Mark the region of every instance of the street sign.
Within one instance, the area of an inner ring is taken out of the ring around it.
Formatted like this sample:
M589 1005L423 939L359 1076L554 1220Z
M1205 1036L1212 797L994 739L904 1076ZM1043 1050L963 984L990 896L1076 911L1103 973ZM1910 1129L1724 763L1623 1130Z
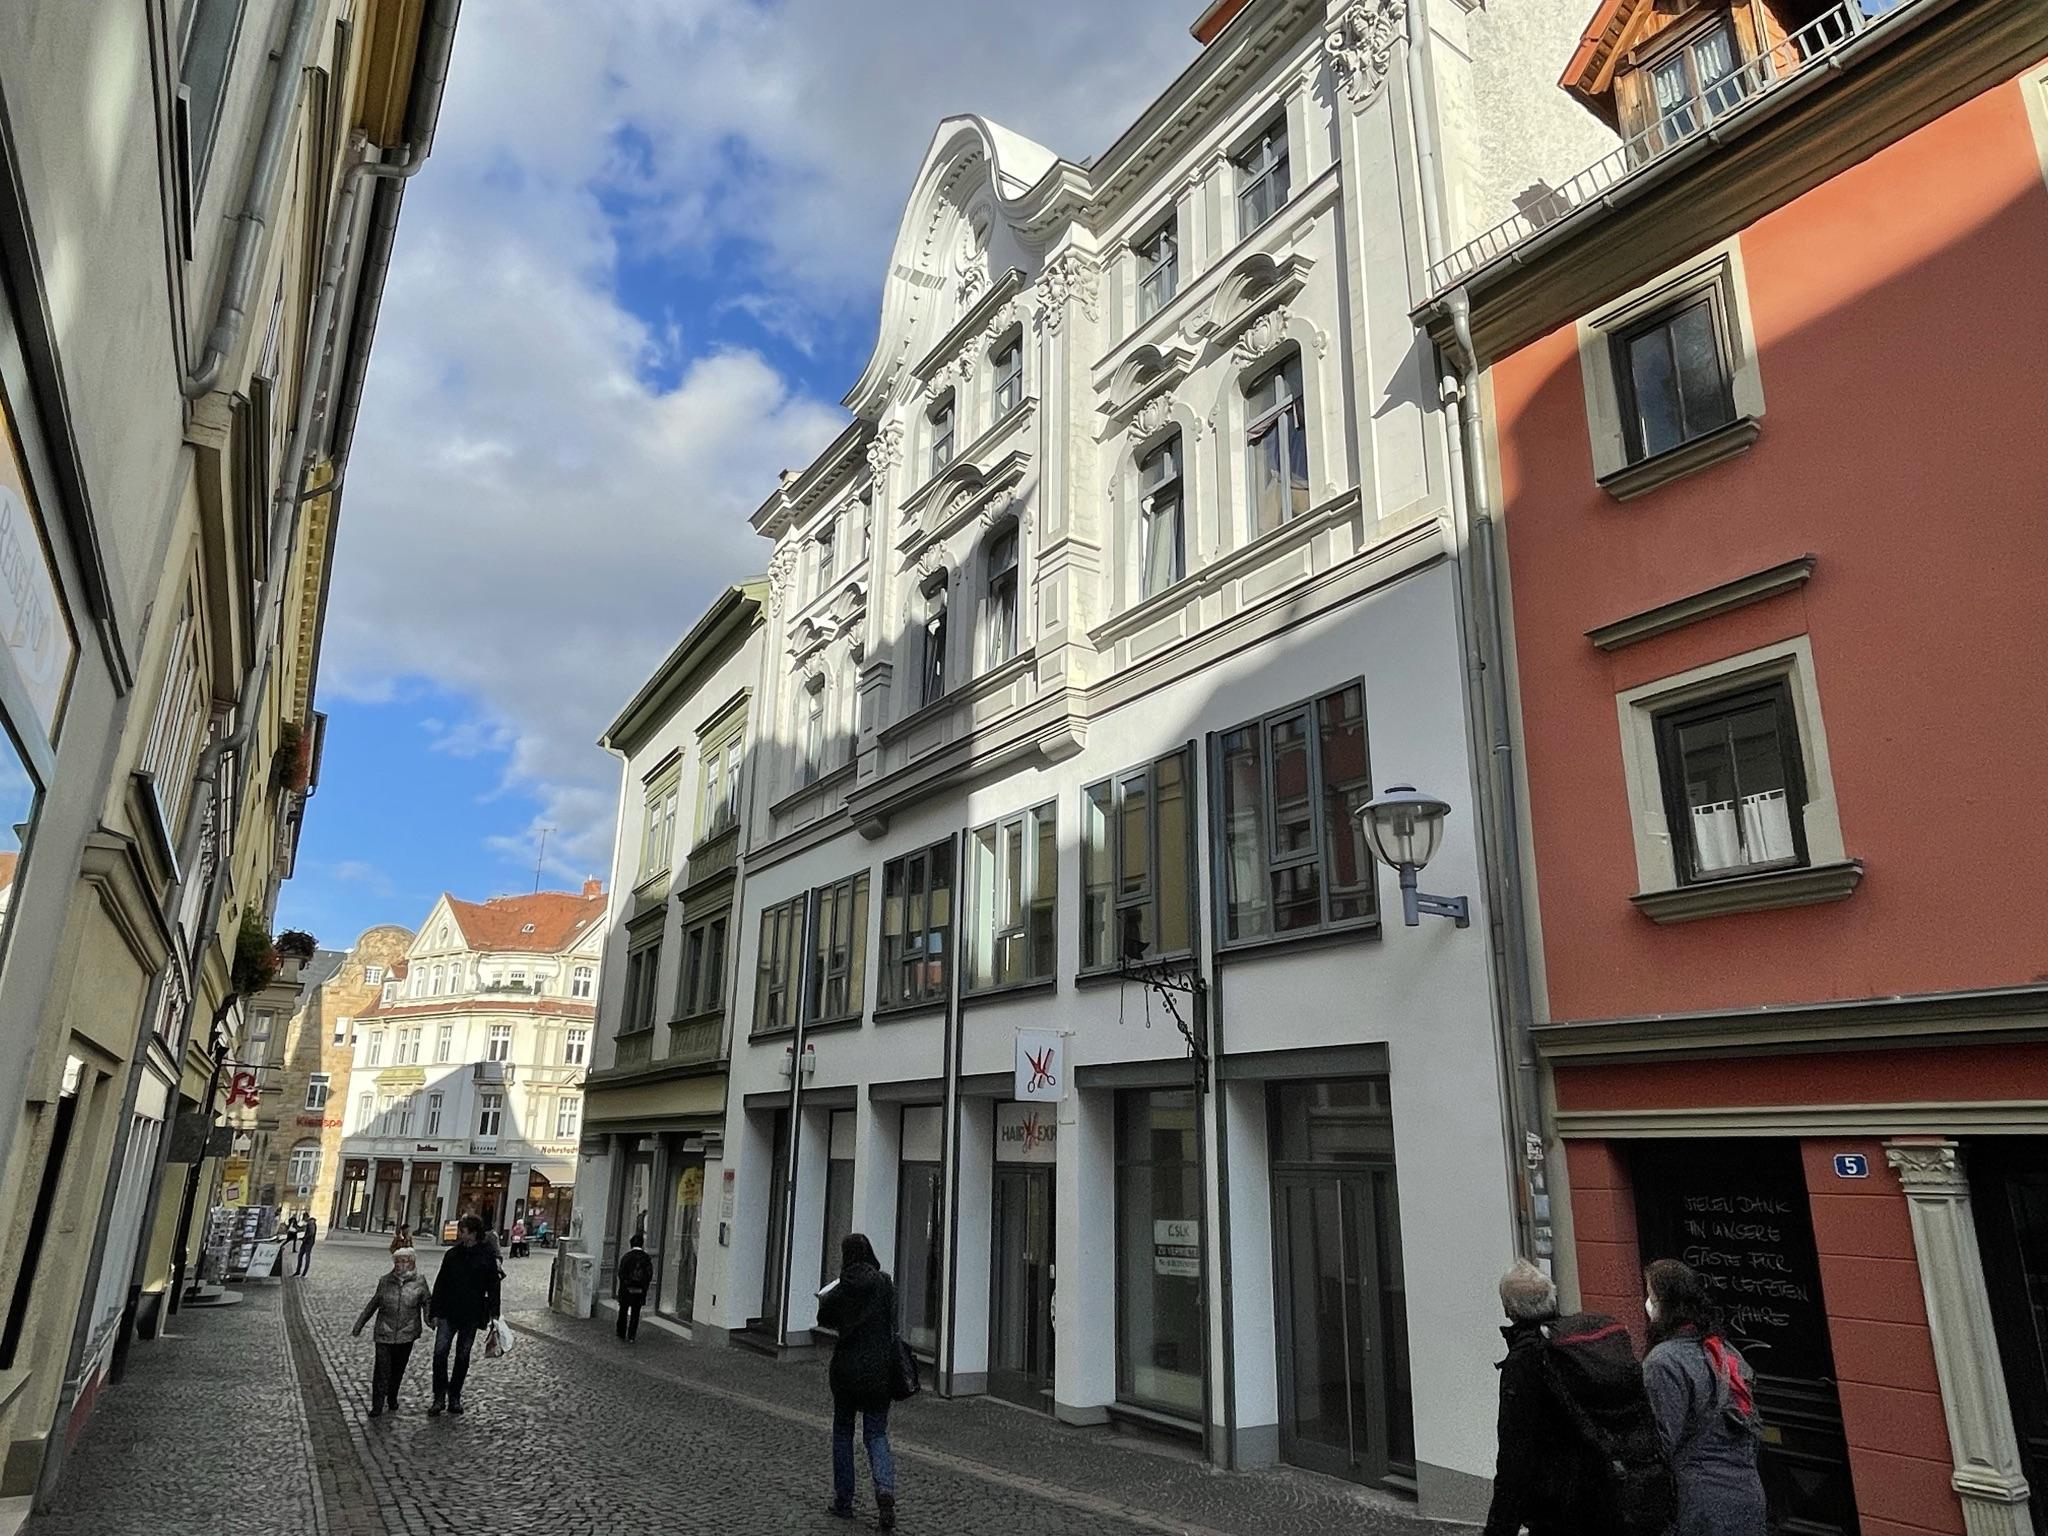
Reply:
M1869 1165L1867 1157L1861 1154L1836 1154L1833 1159L1834 1172L1839 1179L1865 1179L1869 1177Z

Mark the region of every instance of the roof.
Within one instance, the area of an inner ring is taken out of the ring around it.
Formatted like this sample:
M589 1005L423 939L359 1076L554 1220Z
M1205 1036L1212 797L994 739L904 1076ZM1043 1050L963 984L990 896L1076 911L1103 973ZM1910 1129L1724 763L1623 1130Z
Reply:
M6 889L13 883L18 865L19 854L15 852L0 853L0 889Z
M1558 84L1611 124L1616 120L1612 98L1614 62L1623 49L1629 35L1638 29L1638 18L1647 0L1601 0Z
M510 951L552 953L567 950L587 937L606 911L607 899L602 893L593 896L564 892L542 892L531 895L494 898L482 903L471 903L447 896L448 906L471 949L479 951Z
M770 589L766 578L756 576L731 585L722 592L629 701L600 740L601 747L629 754L648 731L660 724L662 707L684 687L696 685L700 669L721 653L721 649L735 634L743 632L764 613Z
M348 959L348 951L321 948L317 949L313 958L302 966L300 975L301 985L309 991L323 985L337 975Z

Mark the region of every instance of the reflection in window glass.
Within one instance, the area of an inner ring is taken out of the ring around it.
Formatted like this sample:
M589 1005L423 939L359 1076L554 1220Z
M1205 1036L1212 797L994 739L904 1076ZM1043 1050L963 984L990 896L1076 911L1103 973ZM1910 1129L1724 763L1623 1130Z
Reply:
M21 860L25 851L38 793L37 785L7 732L0 728L0 816L5 818L0 823L0 937L4 937Z
M1192 1090L1131 1091L1118 1096L1117 1220L1118 1230L1118 1396L1123 1400L1186 1418L1198 1417L1202 1404L1202 1329L1199 1162L1196 1147L1196 1108Z

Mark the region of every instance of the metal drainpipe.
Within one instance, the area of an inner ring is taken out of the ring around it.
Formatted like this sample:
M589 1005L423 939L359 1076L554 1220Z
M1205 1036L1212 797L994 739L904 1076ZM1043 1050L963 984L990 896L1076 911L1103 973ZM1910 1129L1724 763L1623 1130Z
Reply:
M942 1126L945 1161L941 1208L946 1263L943 1367L940 1371L939 1396L952 1398L957 1370L957 1339L959 1169L962 1137L960 1092L963 1025L961 959L955 938L959 930L965 846L965 832L950 835L952 888L948 904L948 989L943 1047ZM1054 1251L1057 1256L1057 1233L1054 1229ZM1056 1273L1053 1306L1057 1307ZM899 1126L899 1192L901 1158Z
M1547 1257L1549 1221L1538 1205L1545 1197L1543 1120L1532 1034L1532 987L1528 965L1528 932L1520 860L1521 845L1512 730L1504 667L1503 628L1495 548L1496 531L1488 500L1478 394L1478 360L1472 334L1469 292L1460 287L1446 301L1459 350L1457 395L1453 403L1459 418L1465 500L1473 543L1471 570L1477 583L1475 622L1479 643L1480 681L1491 765L1491 808L1498 846L1494 865L1502 912L1504 973L1508 991L1513 1105L1521 1144L1509 1150L1525 1171L1527 1203L1517 1201L1525 1250L1532 1257Z

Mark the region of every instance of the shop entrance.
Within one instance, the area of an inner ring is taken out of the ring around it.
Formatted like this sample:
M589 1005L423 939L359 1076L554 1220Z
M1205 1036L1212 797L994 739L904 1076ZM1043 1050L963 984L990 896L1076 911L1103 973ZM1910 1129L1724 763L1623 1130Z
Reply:
M1701 1273L1723 1314L1723 1326L1756 1372L1756 1402L1767 1428L1761 1468L1775 1528L1803 1536L1857 1536L1859 1527L1800 1146L1793 1140L1744 1138L1656 1141L1635 1144L1632 1159L1640 1250L1644 1262L1667 1257L1685 1261Z
M1053 1170L1044 1166L1000 1165L994 1172L991 1340L989 1383L991 1393L1028 1407L1050 1409L1054 1351L1053 1326L1054 1257Z
M1339 1082L1277 1084L1270 1090L1281 1401L1281 1455L1291 1463L1355 1481L1412 1488L1415 1471L1408 1342L1388 1085L1383 1078Z
M2048 1536L2048 1138L1986 1138L1968 1143L1964 1154L1994 1327L2024 1472L2031 1491L2031 1519L2036 1536Z

